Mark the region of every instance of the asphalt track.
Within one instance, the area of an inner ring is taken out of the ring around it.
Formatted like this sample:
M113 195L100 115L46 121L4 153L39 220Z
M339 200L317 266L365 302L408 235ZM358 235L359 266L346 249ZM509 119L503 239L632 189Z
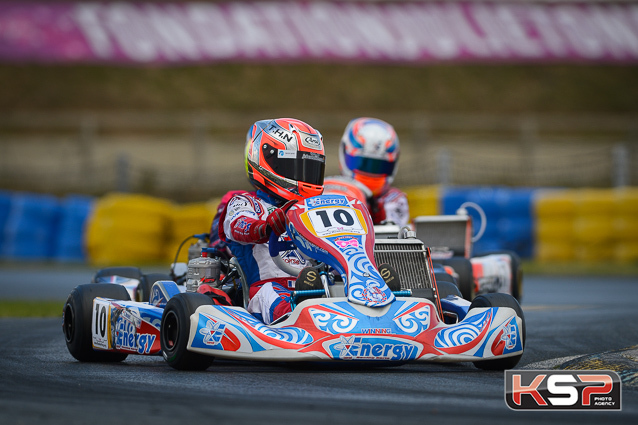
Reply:
M623 385L622 412L526 412L509 410L504 401L504 377L502 372L482 372L469 363L446 365L412 364L395 367L361 369L218 361L205 372L177 372L167 366L160 357L144 358L131 356L121 364L85 364L75 361L67 351L61 329L61 319L0 319L0 423L5 424L174 424L178 423L253 424L283 423L294 424L410 424L443 423L500 424L574 423L583 424L638 423L638 388L628 382ZM562 364L586 363L593 356L638 345L638 277L557 278L526 276L523 305L525 313L528 337L525 354L516 369L549 369ZM6 267L0 270L0 299L34 298L63 300L73 286L90 280L90 272L85 270L43 269L28 271Z

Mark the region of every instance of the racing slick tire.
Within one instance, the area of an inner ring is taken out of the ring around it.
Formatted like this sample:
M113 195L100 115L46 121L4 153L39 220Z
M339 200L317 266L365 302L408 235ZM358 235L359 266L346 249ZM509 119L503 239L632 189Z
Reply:
M118 276L128 278L142 280L142 274L141 270L137 267L107 267L97 271L92 280L93 283L98 282L98 279L102 277L114 276Z
M508 250L499 250L497 251L493 251L487 252L477 256L477 257L481 257L489 255L500 254L508 255L511 259L512 271L512 296L520 303L522 302L523 284L523 271L521 265L521 261L519 256L516 252Z
M167 274L161 273L148 273L141 276L140 283L136 289L135 294L136 301L141 302L149 302L151 294L152 287L155 282L160 281L173 281L173 278Z
M462 257L455 257L443 260L440 260L442 264L451 267L458 275L457 285L464 298L471 302L475 295L475 288L472 265L469 259Z
M438 292L440 299L446 298L447 296L452 295L456 296L460 298L464 298L463 297L457 286L453 282L445 281L437 281L437 286Z
M210 297L203 294L195 293L181 293L172 297L168 302L163 313L160 330L160 338L162 353L165 360L172 368L179 370L205 370L213 363L214 357L208 356L193 352L187 350L188 341L190 332L190 318L197 308L203 305L212 305L213 303Z
M488 293L477 296L472 302L469 308L470 312L473 308L486 307L511 307L522 320L520 333L522 337L522 346L525 347L526 335L526 331L525 320L522 309L516 299L509 294L501 293ZM501 370L510 369L516 366L520 361L522 354L516 356L489 360L472 362L477 368L485 370Z
M125 287L118 285L93 283L78 286L72 290L64 306L63 313L63 330L67 347L71 355L80 362L120 362L127 358L127 354L116 352L94 350L92 344L92 330L93 298L100 297L129 301L130 297Z

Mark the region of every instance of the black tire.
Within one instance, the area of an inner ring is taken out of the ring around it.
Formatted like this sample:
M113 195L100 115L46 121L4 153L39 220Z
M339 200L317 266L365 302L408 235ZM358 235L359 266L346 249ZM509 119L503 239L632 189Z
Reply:
M523 271L520 258L516 252L508 250L501 250L497 251L493 251L485 253L482 253L479 257L496 254L502 254L509 255L511 259L512 269L512 296L520 303L522 302L523 286Z
M160 332L160 338L163 357L170 366L178 370L206 370L212 363L215 358L186 350L187 348L190 330L190 317L200 305L213 305L211 298L205 295L197 293L180 293L171 298L167 304L162 317Z
M93 283L97 282L98 278L102 277L113 276L117 276L135 279L142 280L142 274L141 270L137 267L109 267L98 270L94 276L92 281Z
M63 313L63 331L69 352L77 360L83 362L120 362L126 358L127 354L123 353L95 350L92 346L92 328L93 298L102 297L118 300L131 300L127 291L123 286L112 284L94 284L78 285L70 294L64 306Z
M436 272L434 273L435 279L437 283L442 281L449 282L450 282L456 285L456 280L453 276L446 272Z
M459 298L463 298L461 293L455 283L447 281L437 281L437 286L438 292L440 299L446 298L447 296L452 295L458 296Z
M472 301L475 295L475 288L472 265L469 259L461 257L448 258L450 259L441 260L441 264L452 267L459 277L457 281L457 284L464 299Z
M522 346L525 347L526 335L526 331L525 320L522 309L516 299L509 294L501 293L488 293L476 297L472 302L469 309L470 311L474 308L483 307L508 307L513 308L522 321L521 331L522 341ZM477 368L485 370L501 370L510 369L516 366L520 361L522 354L516 356L498 359L473 362Z
M155 282L160 281L173 281L173 278L167 274L161 273L148 273L150 274L145 274L141 277L140 282L136 290L135 295L136 301L141 302L149 302L151 294L152 287Z

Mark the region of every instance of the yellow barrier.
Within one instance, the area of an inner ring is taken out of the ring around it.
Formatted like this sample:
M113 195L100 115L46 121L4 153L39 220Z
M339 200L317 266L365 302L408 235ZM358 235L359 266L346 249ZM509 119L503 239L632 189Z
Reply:
M407 196L411 217L416 217L422 215L436 215L440 214L439 202L440 196L440 187L438 186L418 186L410 187L404 190Z
M105 265L123 264L128 265L156 262L161 259L168 232L169 216L172 206L170 202L152 197L140 195L114 193L97 200L92 214L88 221L85 242L89 260L92 264Z
M574 258L574 246L572 242L550 241L538 241L536 245L536 259L543 262L561 262L572 261Z
M166 246L165 255L165 259L170 262L174 261L179 247L185 238L194 234L208 233L210 229L219 201L219 198L206 203L196 203L179 206L174 206L171 212L171 230L169 240ZM179 253L178 262L186 262L188 259L188 248L195 240L185 242Z
M542 190L537 194L535 204L536 220L536 258L542 261L575 260L587 262L615 261L621 263L638 261L638 188L608 189L591 189Z

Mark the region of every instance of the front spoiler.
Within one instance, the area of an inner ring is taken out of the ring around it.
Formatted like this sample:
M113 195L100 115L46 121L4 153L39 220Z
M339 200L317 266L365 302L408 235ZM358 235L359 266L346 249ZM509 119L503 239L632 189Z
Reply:
M314 299L302 302L287 320L274 326L266 326L241 307L201 306L192 314L188 350L220 358L267 361L374 361L397 362L417 361L436 362L469 362L520 355L524 351L521 333L522 320L513 309L505 307L475 308L459 323L448 325L438 319L435 306L429 300L411 297L398 299L390 305L380 308L371 308L350 303L344 298Z

